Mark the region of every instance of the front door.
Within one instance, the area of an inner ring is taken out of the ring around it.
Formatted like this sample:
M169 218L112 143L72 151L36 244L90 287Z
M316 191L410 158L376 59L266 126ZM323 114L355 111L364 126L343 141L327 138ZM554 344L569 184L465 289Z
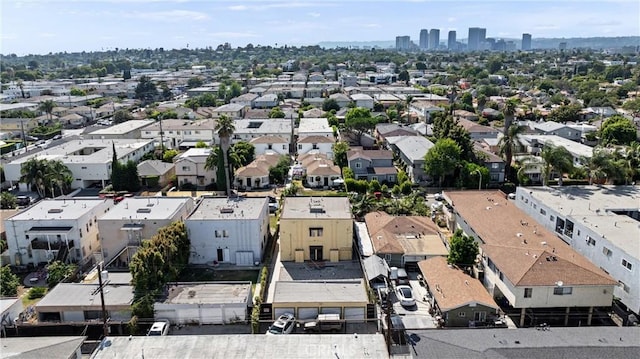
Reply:
M321 246L310 246L310 259L314 261L322 261L323 259L323 247Z
M324 186L328 186L329 184L329 179L328 177L324 177Z
M485 322L486 320L486 312L482 311L480 311L474 313L474 321L479 322Z
M223 249L219 248L217 250L217 261L219 262L223 262L224 260Z

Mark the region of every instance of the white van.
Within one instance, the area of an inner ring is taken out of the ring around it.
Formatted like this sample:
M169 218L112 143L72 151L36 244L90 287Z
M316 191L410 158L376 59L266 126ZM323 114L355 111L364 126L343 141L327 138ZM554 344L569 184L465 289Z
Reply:
M390 279L397 285L409 284L409 278L407 273L405 269L403 268L391 267L390 270Z

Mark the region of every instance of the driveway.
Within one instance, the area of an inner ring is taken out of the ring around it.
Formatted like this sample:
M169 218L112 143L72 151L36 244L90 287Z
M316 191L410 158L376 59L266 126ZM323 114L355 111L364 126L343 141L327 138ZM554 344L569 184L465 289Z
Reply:
M416 306L410 308L401 306L395 294L395 290L392 298L394 311L402 320L404 326L407 330L424 329L432 329L436 328L435 320L429 313L430 306L428 302L424 300L426 293L426 289L419 284L418 280L412 279L411 278L410 283L414 297L416 297Z

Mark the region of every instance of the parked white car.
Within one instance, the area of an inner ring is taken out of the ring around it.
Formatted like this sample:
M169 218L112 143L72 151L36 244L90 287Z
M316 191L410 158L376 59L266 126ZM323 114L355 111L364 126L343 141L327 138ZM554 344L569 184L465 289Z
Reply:
M268 335L272 335L289 334L293 332L295 325L295 318L293 314L289 313L284 313L271 325L266 333Z
M396 288L397 297L403 307L411 307L416 305L416 301L414 295L413 295L411 287L407 285L401 285Z
M147 334L147 336L163 336L167 335L169 330L170 324L168 321L161 321L157 322L154 322L151 328Z

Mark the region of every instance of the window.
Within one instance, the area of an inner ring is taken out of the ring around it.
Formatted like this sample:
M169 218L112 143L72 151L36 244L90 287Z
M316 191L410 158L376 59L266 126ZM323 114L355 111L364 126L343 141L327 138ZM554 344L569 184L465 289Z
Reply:
M532 294L533 288L524 288L524 298L531 298L532 296Z
M185 171L190 171L190 167L188 166L182 166L182 170Z
M215 236L216 238L220 238L221 236L219 231L217 230L215 230Z
M619 281L619 284L626 293L629 293L630 291L630 287L628 285L621 281Z
M309 236L312 237L319 237L323 236L323 228L319 227L311 227L313 228L309 228Z
M298 144L298 149L301 150L302 148L302 144Z
M491 167L493 168L491 169L498 169L499 167L499 163L492 163Z
M459 312L458 315L458 317L466 317L466 312Z
M223 237L227 238L228 236L229 238L229 234L227 230L223 230Z
M534 209L537 209L537 204L536 203L532 203Z
M540 208L540 214L542 215L546 215L546 210L542 208Z
M627 268L628 270L632 270L632 264L626 260L624 259L622 259L622 263L621 261L622 266Z
M282 149L285 150L286 150L286 145L282 145Z
M272 144L268 144L268 149L271 150L273 146Z
M392 259L392 255L390 254L385 254L385 258L384 258L387 263L390 263Z
M313 143L312 146L313 149L319 149L318 145L316 144L318 143Z
M595 239L592 238L588 236L587 239L587 244L591 246L595 246L596 244L596 243Z
M568 220L566 220L565 228L564 231L564 235L570 237L574 236L573 235L574 223Z
M554 290L554 295L571 295L572 293L572 287L555 287Z
M145 134L149 134L152 132L148 131L145 131Z
M555 217L552 215L551 214L550 219L551 222L555 221Z
M603 254L608 257L611 257L612 253L612 251L606 247L603 246Z
M355 168L361 168L362 166L360 162L356 162L355 164Z

